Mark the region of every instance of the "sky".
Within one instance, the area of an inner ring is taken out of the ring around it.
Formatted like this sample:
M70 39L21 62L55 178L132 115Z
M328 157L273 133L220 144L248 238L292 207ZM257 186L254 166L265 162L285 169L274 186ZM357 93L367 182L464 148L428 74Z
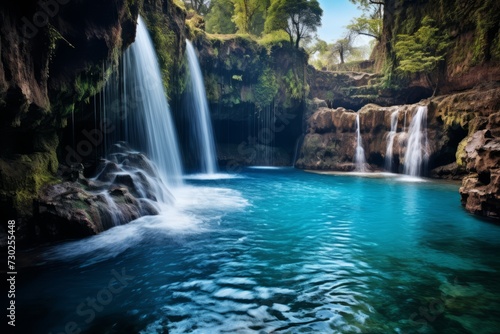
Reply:
M358 17L362 15L362 10L357 9L357 5L353 4L348 0L318 0L323 11L322 22L322 26L317 31L318 37L328 43L331 43L341 38L346 29L345 27L348 25L353 18ZM369 43L370 38L364 38L361 36L357 38L355 44L358 45Z

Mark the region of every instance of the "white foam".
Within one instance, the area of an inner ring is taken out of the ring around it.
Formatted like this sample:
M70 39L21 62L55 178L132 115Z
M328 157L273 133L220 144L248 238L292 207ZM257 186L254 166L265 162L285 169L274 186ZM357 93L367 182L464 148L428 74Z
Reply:
M221 298L226 298L240 300L250 300L254 299L254 294L250 291L243 290L231 288L223 288L214 293L214 297Z
M417 176L410 176L407 175L403 176L396 178L397 181L413 183L418 183L429 182L425 179Z
M202 173L198 174L189 174L182 177L186 180L215 180L232 179L236 179L245 178L241 175L236 174L216 173L207 174L205 173Z
M250 166L247 168L255 169L272 170L289 169L293 167L288 167L270 166Z

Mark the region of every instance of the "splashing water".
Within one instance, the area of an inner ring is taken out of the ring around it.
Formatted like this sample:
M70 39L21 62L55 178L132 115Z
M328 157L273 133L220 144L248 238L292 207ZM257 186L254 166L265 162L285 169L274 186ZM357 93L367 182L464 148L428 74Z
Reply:
M158 168L158 172L167 186L175 188L182 185L182 168L176 132L164 89L159 65L153 45L145 24L141 17L139 17L135 42L123 54L120 74L110 78L103 92L103 97L106 101L106 121L110 121L115 127L111 134L107 135L107 143L114 143L123 140L136 149L145 152Z

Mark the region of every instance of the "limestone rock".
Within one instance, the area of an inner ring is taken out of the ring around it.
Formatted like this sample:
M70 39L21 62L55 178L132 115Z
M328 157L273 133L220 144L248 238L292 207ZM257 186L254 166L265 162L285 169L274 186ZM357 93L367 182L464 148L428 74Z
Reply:
M471 173L464 178L460 189L461 201L466 210L472 213L493 219L500 220L500 138L493 138L489 130L482 130L473 134L468 140L465 150L467 155L465 159L467 172Z
M127 146L122 146L113 153L114 161L102 160L97 179L86 179L81 176L75 180L71 178L73 174L68 175L69 181L43 187L35 205L36 236L40 239L47 240L55 240L69 238L77 238L96 234L117 225L125 224L144 215L155 215L159 213L159 209L153 184L161 182L149 160L143 155L136 152L126 152ZM171 194L167 194L165 200L173 201ZM118 164L118 160L123 163Z

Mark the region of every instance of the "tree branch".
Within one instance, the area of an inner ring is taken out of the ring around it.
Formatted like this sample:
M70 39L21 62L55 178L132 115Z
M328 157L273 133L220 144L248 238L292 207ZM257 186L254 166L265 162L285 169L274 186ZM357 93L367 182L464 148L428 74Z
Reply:
M374 35L369 33L366 33L357 31L355 32L359 35L363 35L375 38L378 41L380 41L381 37L379 36Z

